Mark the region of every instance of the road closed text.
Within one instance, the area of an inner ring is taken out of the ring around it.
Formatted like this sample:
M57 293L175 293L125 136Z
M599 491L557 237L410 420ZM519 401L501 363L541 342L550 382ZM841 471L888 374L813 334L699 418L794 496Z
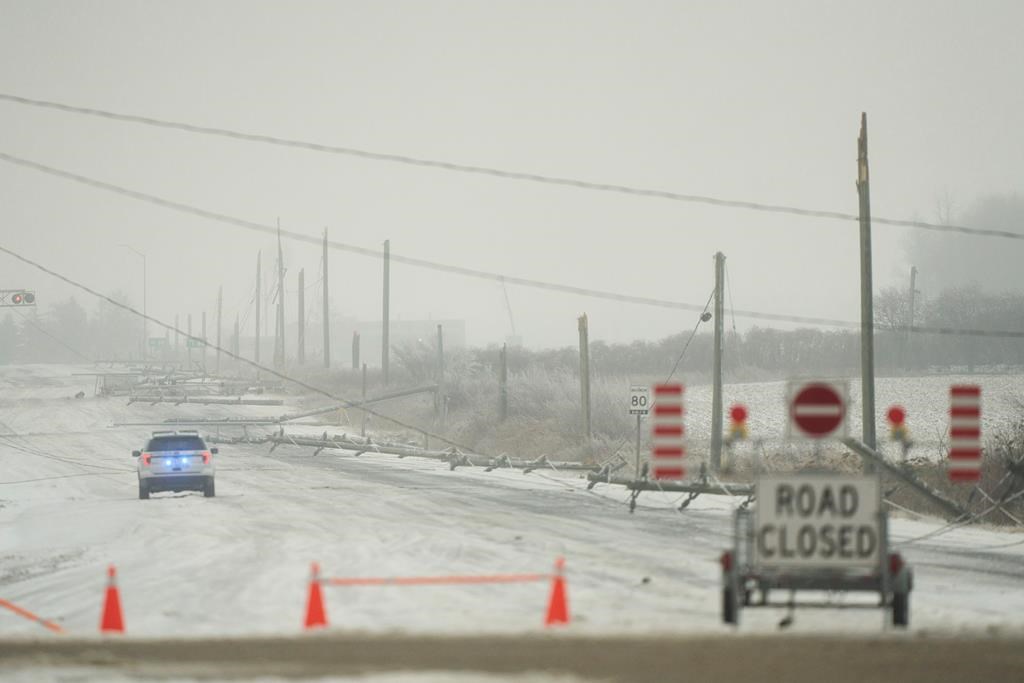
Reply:
M878 512L878 492L871 479L859 477L851 481L825 479L821 477L790 477L786 480L762 481L758 487L758 514L754 537L756 557L760 563L774 565L870 565L877 561L881 542Z

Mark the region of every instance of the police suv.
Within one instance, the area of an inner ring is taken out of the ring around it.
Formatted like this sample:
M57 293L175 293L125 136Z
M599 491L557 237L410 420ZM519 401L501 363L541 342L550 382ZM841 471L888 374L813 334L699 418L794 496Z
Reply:
M218 449L208 447L197 431L191 430L176 431L154 431L143 451L136 450L131 453L137 460L139 499L148 499L151 493L161 491L202 491L205 497L215 497L215 485L213 456L218 453Z

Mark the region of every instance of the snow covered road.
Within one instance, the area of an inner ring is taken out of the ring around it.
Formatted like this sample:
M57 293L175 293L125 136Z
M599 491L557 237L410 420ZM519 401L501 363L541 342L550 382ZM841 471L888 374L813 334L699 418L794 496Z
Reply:
M679 496L644 493L636 514L629 513L623 488L600 485L591 492L577 475L463 468L453 471L438 461L333 451L285 446L222 445L218 459L217 498L167 493L138 501L132 448L139 448L150 428L110 428L112 422L154 420L183 415L272 415L274 408L128 405L120 398L70 398L84 383L66 366L0 367L0 596L59 624L71 635L96 634L107 564L117 565L128 635L155 637L290 635L300 633L311 561L320 562L326 575L367 577L549 572L556 557L565 556L573 633L585 635L698 634L731 633L721 624L718 556L730 541L732 499L703 496L681 513L674 509ZM916 573L911 601L911 631L1021 634L1024 626L1024 535L968 526L902 546ZM520 634L541 632L549 587L545 582L508 585L326 588L328 616L334 631L428 634ZM872 634L883 630L883 613L877 610L816 610L798 612L792 631ZM892 530L897 545L945 527L940 520L893 519ZM774 610L745 610L740 633L772 633L781 614ZM0 636L34 636L47 633L37 624L1 610Z

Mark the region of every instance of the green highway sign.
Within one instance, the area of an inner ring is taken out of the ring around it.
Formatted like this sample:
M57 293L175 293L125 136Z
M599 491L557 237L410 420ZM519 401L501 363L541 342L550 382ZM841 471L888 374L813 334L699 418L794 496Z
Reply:
M148 339L148 345L155 348L166 347L168 344L168 340L164 337L153 337Z
M190 348L197 348L204 347L206 344L205 340L196 338L188 338L187 341L187 346Z

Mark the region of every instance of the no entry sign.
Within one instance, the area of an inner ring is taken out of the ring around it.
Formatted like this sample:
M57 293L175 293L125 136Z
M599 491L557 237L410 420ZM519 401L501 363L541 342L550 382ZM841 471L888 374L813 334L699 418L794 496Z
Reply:
M848 401L848 388L844 382L804 381L794 381L789 383L787 390L789 415L787 435L815 439L846 436L846 413Z

